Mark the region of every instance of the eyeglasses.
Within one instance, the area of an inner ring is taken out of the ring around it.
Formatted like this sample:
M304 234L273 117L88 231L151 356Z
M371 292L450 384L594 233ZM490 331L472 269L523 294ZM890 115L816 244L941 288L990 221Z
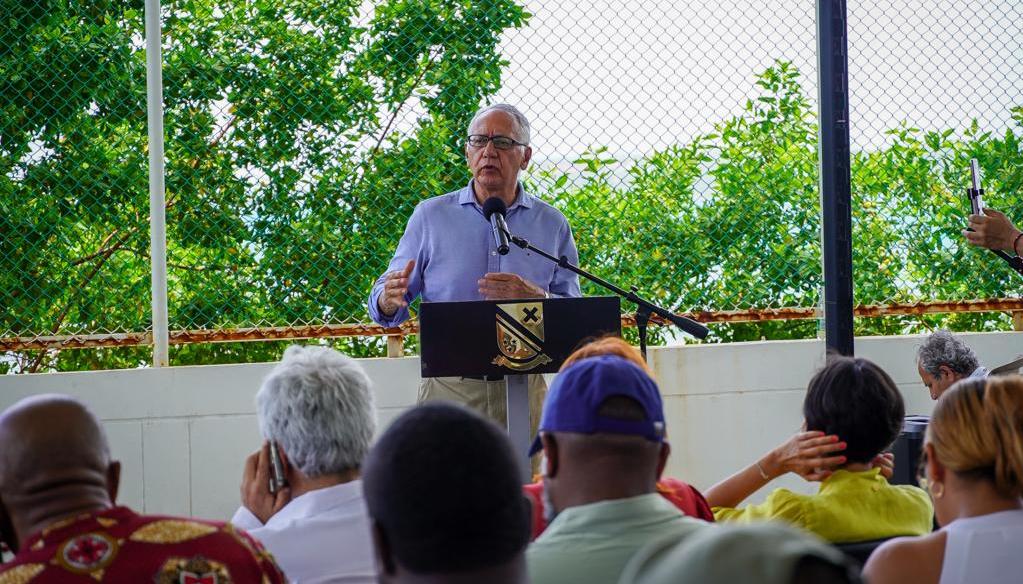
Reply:
M527 146L527 144L519 142L509 137L502 136L470 135L467 139L468 146L475 149L480 149L485 148L488 142L492 142L495 148L499 150L508 150L516 146Z

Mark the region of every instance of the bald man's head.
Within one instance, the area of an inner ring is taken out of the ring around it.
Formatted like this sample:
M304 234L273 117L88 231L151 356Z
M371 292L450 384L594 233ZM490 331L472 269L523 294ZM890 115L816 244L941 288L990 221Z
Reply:
M68 396L56 395L41 395L23 399L0 414L0 492L6 491L49 471L81 468L105 472L110 462L109 448L104 431L95 417L84 404Z
M71 397L60 395L41 395L23 399L0 414L0 500L22 539L42 524L66 514L109 506L116 495L119 477L119 465L111 461L108 442L99 421L85 405Z

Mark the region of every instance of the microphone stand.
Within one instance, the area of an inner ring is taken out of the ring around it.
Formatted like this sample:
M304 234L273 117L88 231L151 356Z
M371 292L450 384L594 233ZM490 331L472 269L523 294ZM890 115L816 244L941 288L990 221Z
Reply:
M991 251L1006 261L1010 267L1022 276L1023 276L1023 257L1013 256L1002 250L994 249Z
M696 321L683 316L677 315L639 296L637 287L631 286L629 292L570 263L566 256L557 257L530 244L526 239L513 235L505 228L504 230L510 241L520 248L529 250L555 263L560 267L571 271L638 305L635 317L639 334L641 354L646 358L646 342L647 326L651 316L655 314L660 317L672 323L687 333L699 339L704 339L709 333L709 329L705 326Z

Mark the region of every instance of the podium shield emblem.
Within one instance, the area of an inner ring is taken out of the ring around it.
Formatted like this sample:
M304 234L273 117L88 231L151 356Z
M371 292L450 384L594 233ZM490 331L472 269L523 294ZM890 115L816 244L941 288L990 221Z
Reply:
M494 358L492 363L516 371L526 371L551 362L551 358L544 353L544 323L542 302L530 302L526 303L496 304L496 321L497 345L501 354Z

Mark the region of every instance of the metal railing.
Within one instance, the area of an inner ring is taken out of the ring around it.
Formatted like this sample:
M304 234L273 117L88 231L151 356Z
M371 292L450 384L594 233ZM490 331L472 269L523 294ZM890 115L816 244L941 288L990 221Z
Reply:
M461 148L465 127L477 107L491 101L515 102L532 119L534 158L525 185L568 215L585 265L594 272L638 284L656 302L711 324L715 341L816 336L822 286L818 181L815 27L813 5L788 0L731 8L708 0L627 2L557 1L298 1L285 4L167 0L162 8L163 158L148 137L144 13L139 1L63 2L32 0L14 5L0 31L0 368L19 371L132 366L148 361L138 349L161 335L156 256L167 261L167 338L171 363L247 358L241 349L225 355L216 342L413 333L366 325L365 301L372 281L383 271L415 203L468 182ZM853 251L857 334L894 334L942 326L971 331L1010 328L1020 307L1018 278L961 239L969 157L982 161L989 204L1020 219L1023 209L1022 6L1009 1L967 6L942 0L931 3L849 2L850 122L852 141ZM150 219L166 212L166 256L150 245ZM151 209L147 192L165 182L166 199ZM380 355L386 346L368 342L351 350ZM89 358L62 349L92 348ZM146 162L165 159L164 173Z

